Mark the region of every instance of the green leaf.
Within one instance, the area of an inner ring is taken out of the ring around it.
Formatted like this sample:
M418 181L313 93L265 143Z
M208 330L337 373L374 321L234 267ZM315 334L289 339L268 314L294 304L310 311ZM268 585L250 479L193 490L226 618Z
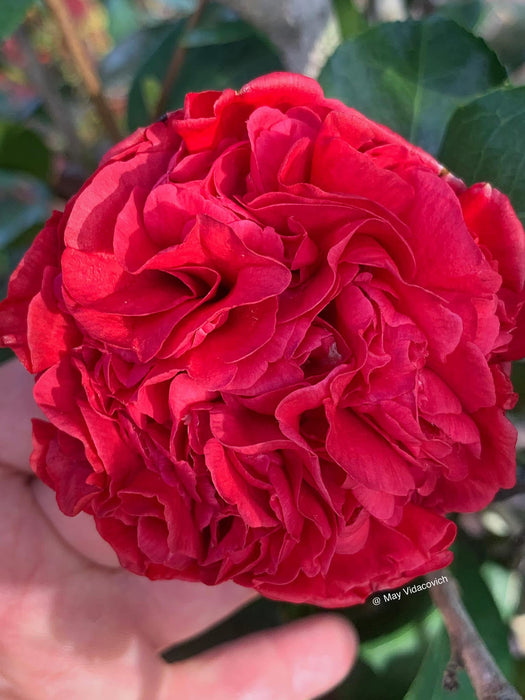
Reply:
M15 173L8 171L0 170L0 250L14 243L29 229L45 221L49 215L50 205L50 192L44 184L35 178L25 173Z
M438 7L436 14L455 21L466 29L471 31L482 21L486 9L482 0L457 0L453 2L448 2Z
M448 120L453 112L461 103L502 83L506 77L505 70L483 40L472 35L453 21L437 17L431 17L425 20L389 23L379 25L341 44L327 63L320 76L320 81L328 96L337 98L396 131L412 142L435 154L438 150Z
M477 700L467 675L462 669L458 673L459 689L452 694L444 689L442 685L444 671L450 658L450 646L447 634L442 623L428 648L415 678L403 700L453 700Z
M183 105L185 95L189 92L208 90L222 90L229 88L238 89L251 80L260 75L275 71L282 70L282 65L275 51L262 39L253 33L251 37L223 45L210 46L192 49L188 51L184 70L171 93L168 105L169 109L175 109ZM214 66L214 70L210 72L210 66Z
M489 589L500 614L503 620L508 621L517 613L522 592L523 584L522 578L517 571L512 571L495 562L488 561L481 564L481 574Z
M40 137L34 132L22 125L4 121L0 121L0 168L9 169L26 172L45 181L49 173L51 157L49 150Z
M361 658L378 674L382 673L390 665L395 665L397 657L420 653L422 644L425 640L429 640L439 626L439 615L434 608L421 622L414 619L390 633L362 643L360 651Z
M253 29L243 21L239 20L220 24L213 26L198 26L186 35L183 42L185 47L190 48L215 45L226 44L239 40L248 38L253 35Z
M236 13L222 5L212 3L207 5L197 26L185 35L183 41L184 46L188 48L225 44L253 36L254 30L250 25L240 19Z
M422 619L415 617L405 624L399 624L397 629L373 639L361 642L358 663L345 683L332 693L335 700L347 700L351 698L366 698L366 700L386 700L385 688L388 687L388 700L398 700L403 697L420 666L428 643L434 636L441 623L439 614L434 608Z
M152 78L162 83L171 58L179 43L187 40L191 47L187 50L184 65L169 97L168 108L173 110L182 106L186 93L204 90L222 90L226 88L239 88L245 83L262 74L282 69L281 63L274 49L249 26L229 11L217 11L212 4L203 17L202 29L200 36L193 32L184 37L184 20L173 23L169 31L142 64L134 77L128 99L128 123L131 130L151 121L152 115L145 98L147 87ZM210 43L202 44L206 34Z
M503 673L508 677L512 674L512 661L508 643L508 629L501 616L490 590L485 581L488 572L483 570L487 565L473 550L472 543L460 533L453 547L454 559L451 569L457 580L461 591L463 604L474 623L478 632ZM450 647L447 633L442 623L429 646L419 670L404 700L452 700L475 700L475 695L467 675L462 671L458 672L459 688L453 695L442 688L443 673L450 658ZM495 576L493 567L489 567L492 576ZM499 570L496 575L502 576Z
M145 125L152 120L152 112L151 105L148 105L148 87L154 80L161 84L172 56L183 35L185 23L182 19L165 26L158 44L154 45L149 53L139 66L131 85L128 98L127 117L130 131Z
M348 39L362 32L368 28L368 24L363 14L357 8L352 0L332 0L334 11L337 18L343 39Z
M504 675L508 675L512 667L512 663L508 640L508 630L500 615L498 608L484 579L481 574L481 568L482 561L473 550L471 542L460 533L453 547L454 555L454 560L451 568L459 583L462 595L463 604L474 623L479 634L484 641Z
M3 0L0 3L0 42L10 36L18 27L22 23L29 8L34 4L34 0Z
M525 222L525 87L500 89L473 101L457 110L450 120L439 156L447 168L462 178L469 184L479 181L488 181L509 196L521 221Z
M124 88L130 85L133 79L140 68L154 53L174 28L174 22L164 22L140 30L127 37L102 59L99 66L101 78L105 86L113 88L118 87Z
M162 86L159 80L153 76L148 76L144 78L141 85L142 97L148 113L153 114L156 104L157 104L162 92Z

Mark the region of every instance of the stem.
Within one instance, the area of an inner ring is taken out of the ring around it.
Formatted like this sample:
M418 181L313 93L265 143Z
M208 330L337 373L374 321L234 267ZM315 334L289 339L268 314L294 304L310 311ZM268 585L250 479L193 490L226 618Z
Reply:
M27 25L23 23L17 31L15 36L24 58L26 72L33 87L37 89L43 101L50 116L57 126L59 131L65 139L69 153L78 162L82 162L84 158L83 146L73 126L69 105L63 100L50 72L45 69L39 61L32 44L30 33Z
M118 141L121 137L120 130L113 114L109 107L102 88L102 83L94 65L78 33L77 28L63 0L45 0L59 27L65 44L87 92L96 109L105 128L111 139Z
M443 570L449 580L447 584L430 588L430 594L434 603L439 608L450 639L451 653L451 659L444 674L444 686L450 689L458 687L456 673L459 666L463 667L470 679L478 700L522 700L521 696L503 675L476 629L461 600L458 583L448 570Z
M171 90L181 71L187 51L187 48L182 40L180 40L174 51L165 76L163 81L161 93L154 112L154 117L158 119L166 110ZM208 0L199 0L197 8L189 18L185 27L184 34L186 34L196 27L201 18Z

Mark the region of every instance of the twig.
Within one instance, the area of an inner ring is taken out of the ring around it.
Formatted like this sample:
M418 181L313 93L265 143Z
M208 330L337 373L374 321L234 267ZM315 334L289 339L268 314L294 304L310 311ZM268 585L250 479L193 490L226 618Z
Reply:
M166 110L171 90L180 73L187 52L187 48L181 39L175 49L163 81L161 93L154 111L154 117L159 118ZM185 35L196 27L201 18L208 0L199 0L197 8L187 21L184 31Z
M118 141L121 137L120 130L113 114L107 103L100 78L86 49L78 33L77 29L63 0L45 0L59 27L65 44L77 69L86 90L95 107L108 134L113 140Z
M16 32L15 37L23 55L26 73L33 87L37 90L45 105L52 119L58 127L58 131L62 134L65 139L70 156L78 162L84 161L84 154L81 142L73 126L69 107L60 94L58 87L54 83L51 73L47 71L39 61L32 44L28 26L24 23Z
M435 605L439 608L450 639L451 653L451 659L445 671L444 680L444 686L450 689L458 687L457 676L457 667L463 667L470 679L478 700L522 700L521 696L513 686L509 683L500 670L477 631L461 600L457 582L449 571L444 570L448 580L447 584L431 588L430 593Z
M453 692L459 690L459 682L457 676L458 670L463 667L460 652L451 639L450 644L451 649L450 654L450 659L445 669L443 676L443 687L447 690Z

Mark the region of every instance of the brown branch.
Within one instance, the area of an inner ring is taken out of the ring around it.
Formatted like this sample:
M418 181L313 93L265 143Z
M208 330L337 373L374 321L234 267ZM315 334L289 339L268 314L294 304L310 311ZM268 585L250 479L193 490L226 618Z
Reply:
M450 643L451 650L450 653L450 659L445 669L443 676L443 687L449 691L457 691L459 688L459 682L457 676L458 670L463 667L461 656L459 651L452 639L451 638Z
M161 93L154 112L154 117L159 118L166 110L171 90L181 71L188 48L184 44L184 35L187 35L190 31L196 27L201 18L208 0L199 0L198 5L194 13L188 19L184 30L184 34L174 51L169 65L163 81Z
M120 130L113 114L107 103L102 87L102 83L91 58L84 45L78 33L77 28L63 0L45 0L54 17L63 37L64 42L86 90L97 111L108 134L113 140L118 141L121 137Z
M451 689L458 687L457 674L458 667L463 667L470 679L478 700L522 700L521 696L513 686L509 683L500 670L477 631L461 600L458 583L448 570L443 570L449 580L446 584L430 588L430 594L435 604L439 609L449 636L451 649L451 660L447 666L444 677L444 687ZM435 578L435 574L426 579Z

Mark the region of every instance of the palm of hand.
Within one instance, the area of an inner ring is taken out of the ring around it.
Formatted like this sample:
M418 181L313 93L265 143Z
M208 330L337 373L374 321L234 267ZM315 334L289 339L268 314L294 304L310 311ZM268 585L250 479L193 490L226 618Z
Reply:
M119 569L113 552L99 537L90 518L82 515L71 519L59 513L51 490L33 478L27 466L30 447L30 416L38 414L30 394L31 378L14 362L0 367L0 458L0 511L3 517L0 532L0 626L0 697L51 700L94 698L125 700L203 699L212 700L291 700L314 696L329 689L345 675L355 653L355 638L344 622L335 616L319 616L273 631L251 636L171 667L164 663L157 652L204 630L254 597L253 592L230 583L211 588L189 582L152 582Z

